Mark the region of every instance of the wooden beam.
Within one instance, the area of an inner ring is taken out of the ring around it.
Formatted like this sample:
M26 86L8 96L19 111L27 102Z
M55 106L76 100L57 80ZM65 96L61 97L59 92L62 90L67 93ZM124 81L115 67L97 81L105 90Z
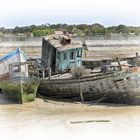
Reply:
M42 72L43 80L45 77L45 70L43 68Z
M122 70L122 67L120 61L118 57L116 57L117 63L118 61L119 69L120 70Z
M82 84L81 82L80 85L80 94L81 102L84 103L83 91L82 87L83 89Z
M49 68L48 71L49 79L51 79L51 68Z

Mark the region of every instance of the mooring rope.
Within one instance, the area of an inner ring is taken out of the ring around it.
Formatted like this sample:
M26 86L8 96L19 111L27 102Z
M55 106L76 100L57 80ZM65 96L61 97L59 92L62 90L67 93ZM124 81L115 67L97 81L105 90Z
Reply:
M100 103L103 99L108 93L106 92L101 98L97 100L96 104Z

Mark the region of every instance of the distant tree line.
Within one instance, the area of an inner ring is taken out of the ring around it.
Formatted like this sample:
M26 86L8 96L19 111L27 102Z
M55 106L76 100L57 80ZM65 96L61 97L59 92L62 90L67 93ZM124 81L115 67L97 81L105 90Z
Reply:
M65 24L51 24L47 23L47 24L38 25L33 25L29 26L21 27L16 26L15 28L11 29L7 29L3 27L0 28L0 36L2 36L2 34L8 33L19 34L17 33L25 34L32 33L34 37L35 36L44 36L49 35L54 33L54 31L59 30L80 36L85 35L93 36L97 36L101 35L110 36L112 34L113 34L130 35L128 34L136 35L140 35L140 27L129 26L123 25L122 24L117 26L105 27L102 25L98 23L92 24L93 25L81 24L77 25L75 24L71 25Z

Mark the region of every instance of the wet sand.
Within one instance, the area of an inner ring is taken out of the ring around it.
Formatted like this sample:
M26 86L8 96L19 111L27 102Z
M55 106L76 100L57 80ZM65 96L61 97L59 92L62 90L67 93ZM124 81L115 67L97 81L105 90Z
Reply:
M101 140L99 139L116 140L123 140L127 139L127 140L131 139L135 140L139 138L140 122L140 106L130 106L107 104L102 104L98 105L94 104L81 104L80 102L76 103L72 103L58 102L49 100L45 101L41 99L37 98L34 102L27 103L22 105L18 104L14 104L4 100L3 94L0 94L0 139L7 140L7 139L12 140L43 140L82 140L93 139ZM79 123L71 123L73 122L81 122Z

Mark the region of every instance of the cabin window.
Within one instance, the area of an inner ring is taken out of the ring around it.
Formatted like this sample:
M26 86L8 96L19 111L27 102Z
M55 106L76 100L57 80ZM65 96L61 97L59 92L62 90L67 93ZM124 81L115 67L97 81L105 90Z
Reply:
M58 51L57 56L58 60L60 57L60 53Z
M74 59L74 54L75 54L73 50L70 54L70 59Z
M13 66L13 72L20 72L20 66L16 65L18 66Z
M63 60L66 60L67 58L67 54L65 53L63 53Z
M82 55L82 50L80 49L81 50L77 50L77 57L81 57Z

